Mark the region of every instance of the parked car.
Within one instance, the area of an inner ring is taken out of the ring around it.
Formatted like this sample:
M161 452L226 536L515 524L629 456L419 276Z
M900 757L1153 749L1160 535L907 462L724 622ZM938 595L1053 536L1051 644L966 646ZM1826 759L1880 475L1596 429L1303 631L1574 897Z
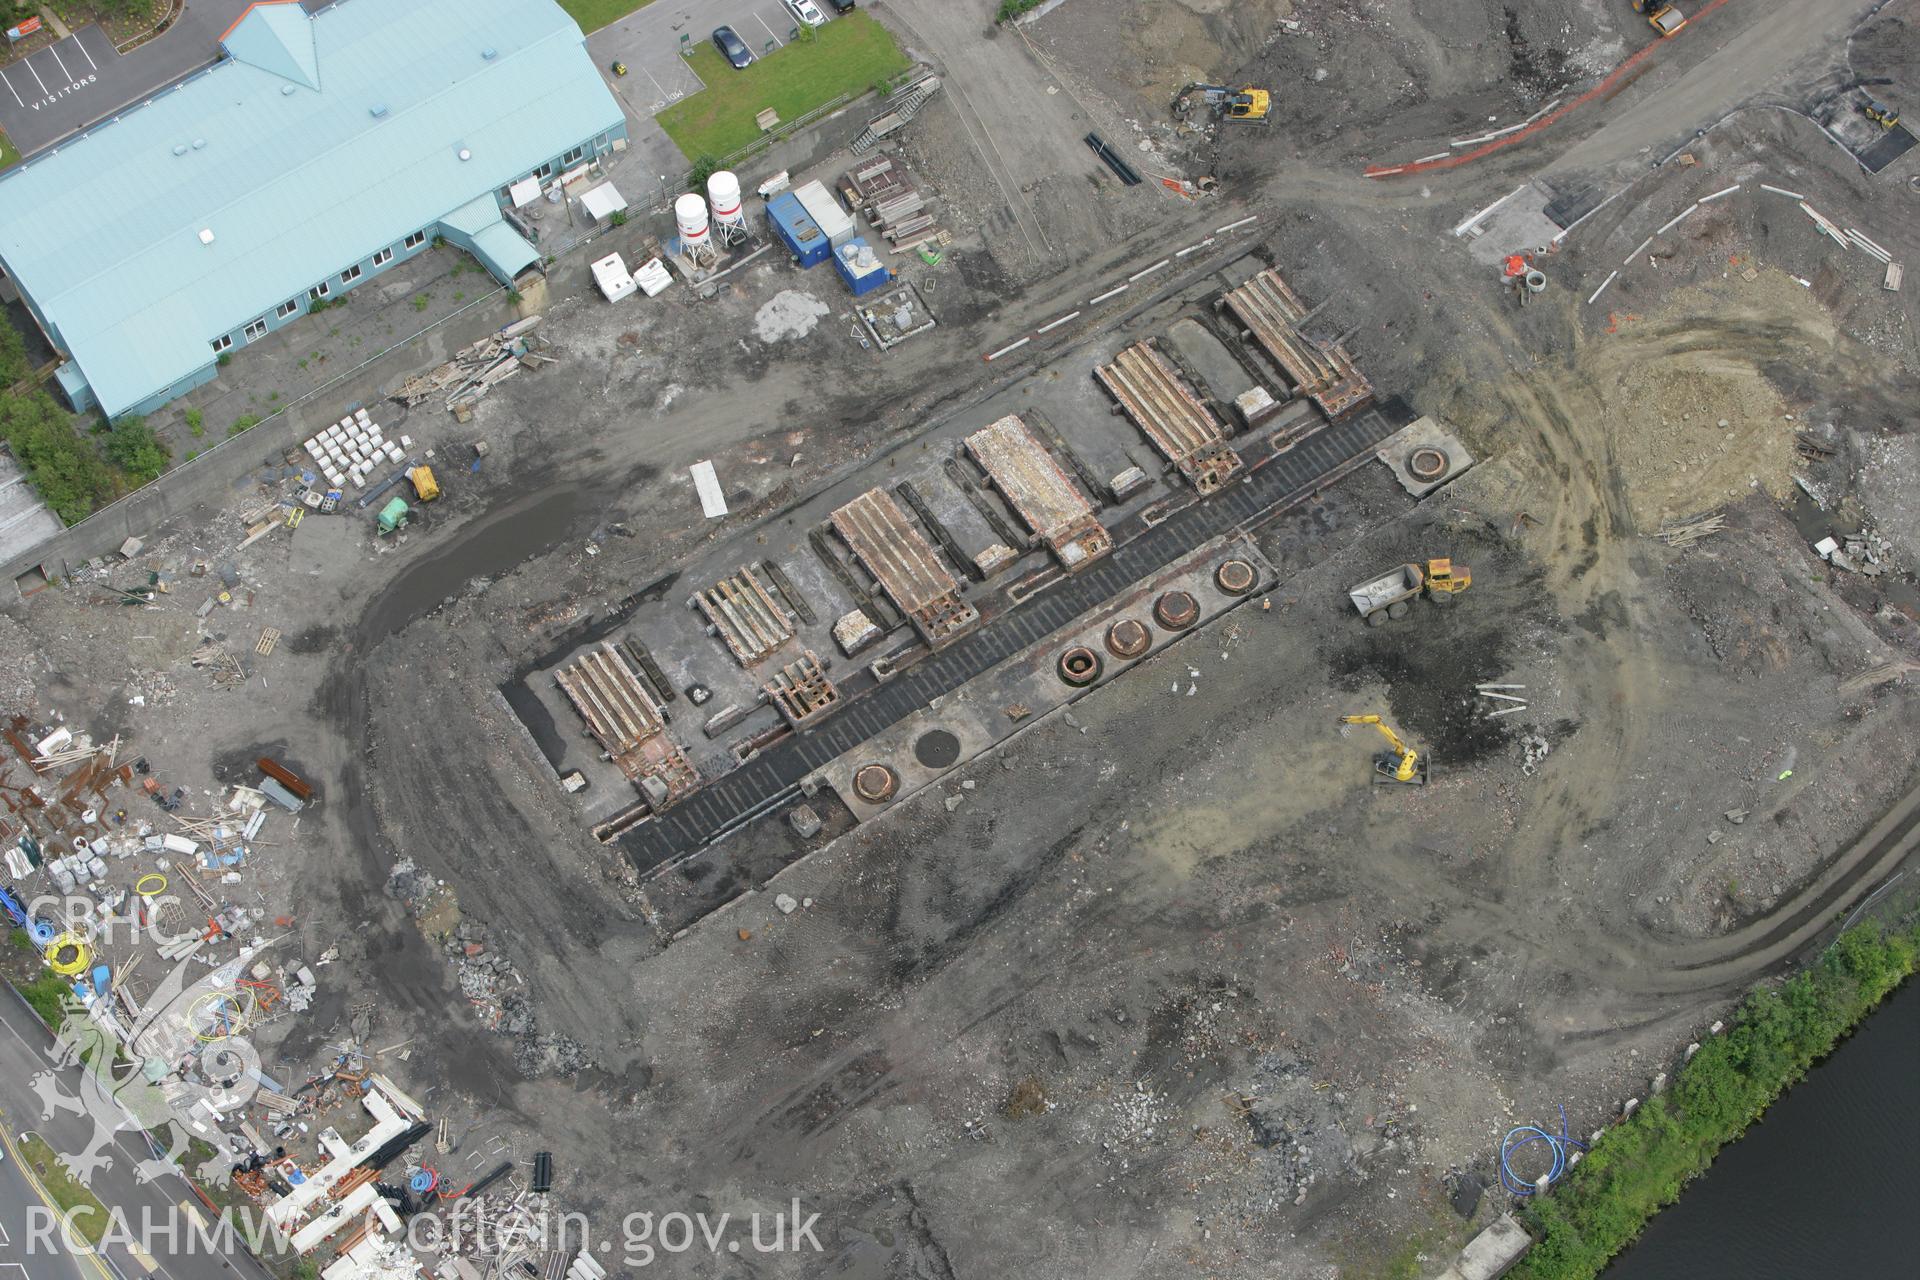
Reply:
M712 41L734 69L744 69L755 61L754 54L730 26L723 25L712 32Z
M784 6L791 16L798 22L811 27L820 27L828 20L814 0L783 0Z
M839 14L844 14L857 8L855 0L827 0L828 4Z

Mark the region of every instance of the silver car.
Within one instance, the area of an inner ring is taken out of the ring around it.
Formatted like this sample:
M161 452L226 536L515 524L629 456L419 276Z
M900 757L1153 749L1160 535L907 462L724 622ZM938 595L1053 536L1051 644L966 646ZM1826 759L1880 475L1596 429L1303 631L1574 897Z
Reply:
M827 18L814 0L783 0L784 7L796 21L810 27L820 27L826 23Z

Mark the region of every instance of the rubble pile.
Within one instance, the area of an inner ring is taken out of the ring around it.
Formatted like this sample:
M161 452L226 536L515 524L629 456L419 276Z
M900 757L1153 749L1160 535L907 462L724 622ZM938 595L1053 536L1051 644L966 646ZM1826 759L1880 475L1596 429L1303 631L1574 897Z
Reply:
M36 700L36 693L46 675L53 669L28 630L10 616L0 613L0 713L16 713L30 711Z

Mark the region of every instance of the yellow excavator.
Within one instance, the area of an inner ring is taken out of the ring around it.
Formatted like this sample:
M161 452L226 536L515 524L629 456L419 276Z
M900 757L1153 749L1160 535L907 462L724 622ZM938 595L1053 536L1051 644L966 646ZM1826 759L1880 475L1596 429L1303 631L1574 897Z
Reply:
M1425 785L1428 779L1426 759L1408 745L1377 714L1349 715L1341 717L1341 724L1371 726L1385 737L1389 749L1375 756L1375 780L1414 785Z
M1186 84L1175 97L1171 108L1175 116L1184 120L1196 103L1205 105L1214 118L1246 123L1269 124L1271 117L1271 100L1269 90L1247 85L1237 91L1221 85L1195 83Z

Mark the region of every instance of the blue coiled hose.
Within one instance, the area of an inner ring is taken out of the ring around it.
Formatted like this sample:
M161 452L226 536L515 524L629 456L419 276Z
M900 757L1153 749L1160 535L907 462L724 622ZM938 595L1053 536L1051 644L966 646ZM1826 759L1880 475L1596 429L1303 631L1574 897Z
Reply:
M1536 1193L1536 1183L1520 1179L1509 1166L1512 1155L1524 1147L1537 1142L1546 1142L1552 1153L1552 1164L1546 1175L1549 1185L1559 1180L1567 1170L1569 1148L1584 1152L1588 1145L1570 1138L1565 1110L1563 1105L1559 1107L1562 1131L1556 1136L1535 1125L1516 1126L1508 1132L1502 1142L1500 1154L1500 1175L1503 1184L1509 1192L1517 1196L1527 1196Z

